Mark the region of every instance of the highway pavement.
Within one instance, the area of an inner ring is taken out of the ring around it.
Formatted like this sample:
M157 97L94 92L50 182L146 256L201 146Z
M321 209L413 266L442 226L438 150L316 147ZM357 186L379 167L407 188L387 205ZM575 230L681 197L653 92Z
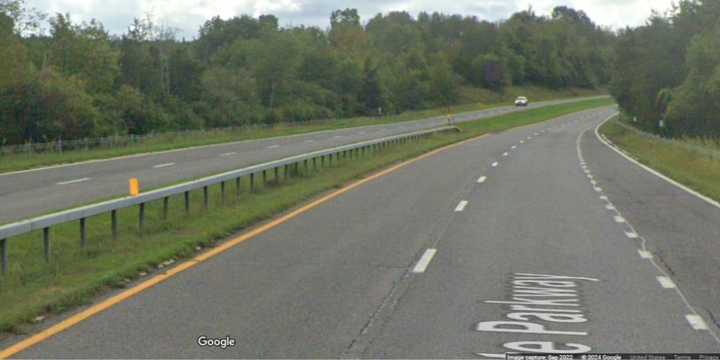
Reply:
M593 129L616 110L606 107L470 141L424 158L356 188L227 251L18 354L25 358L484 358L500 358L504 352L720 352L718 336L720 249L718 244L720 209L680 190L631 163L599 142Z
M230 143L100 161L95 161L19 172L0 174L0 224L8 223L128 194L128 179L136 176L145 190L199 178L308 152L435 127L448 124L446 116L415 121L311 133L301 135ZM454 121L461 122L479 119L556 104L583 100L579 98L535 103L526 108L507 106L487 110L455 115Z

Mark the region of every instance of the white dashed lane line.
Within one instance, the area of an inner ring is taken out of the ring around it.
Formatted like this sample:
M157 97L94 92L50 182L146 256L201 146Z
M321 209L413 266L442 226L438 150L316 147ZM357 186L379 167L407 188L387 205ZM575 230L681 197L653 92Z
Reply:
M694 330L708 330L708 327L704 320L699 315L693 314L688 314L690 315L686 315L686 318L689 323Z
M271 145L266 148L268 149L275 149L280 147L280 145Z
M170 163L159 164L152 167L155 169L157 169L164 168L173 166L177 163L172 162Z
M57 185L67 185L80 183L85 182L91 180L91 178L87 177L85 178L84 178L72 180L62 182L58 182Z
M494 162L490 165L493 167L498 167L499 165L499 163L498 162Z
M513 145L512 148L513 150L517 149L517 145Z
M652 253L646 249L646 239L640 236L629 222L623 218L621 213L610 201L607 196L603 194L599 198L607 202L606 209L616 211L614 218L615 222L625 224L626 230L623 231L628 239L642 239L641 248L637 250L640 257L650 262L661 275L655 277L662 288L671 290L677 293L691 314L685 315L686 319L692 328L697 331L707 331L717 343L720 343L720 338L707 324L688 300L686 296L679 288L666 271L655 261ZM586 168L580 147L581 134L578 138L578 154L583 168ZM611 146L613 144L605 139L604 140L609 147L617 152L620 152ZM595 128L596 137L600 139L598 130L599 126ZM646 168L649 172L654 173L654 170ZM639 166L644 167L644 166L638 163ZM589 175L589 170L585 170Z
M481 177L477 180L478 185L479 184L481 184L486 182L487 178L486 176L483 176Z
M460 202L455 209L455 212L460 212L464 211L467 205L468 205L468 201L463 200L463 201Z
M226 153L220 154L220 157L227 157L235 155L237 155L237 152L228 152Z
M503 154L504 158L505 157L509 156L509 154L510 153L506 152L504 153Z
M676 286L674 282L668 277L664 276L657 276L658 281L662 287L668 289L672 289L676 288Z
M431 261L437 252L437 250L435 249L427 249L416 265L413 269L412 273L424 273L429 265Z

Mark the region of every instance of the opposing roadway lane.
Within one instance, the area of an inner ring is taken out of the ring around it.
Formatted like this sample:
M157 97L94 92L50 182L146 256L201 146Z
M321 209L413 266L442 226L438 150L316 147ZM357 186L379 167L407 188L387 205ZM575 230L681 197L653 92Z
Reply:
M661 195L674 190L669 184L652 181L652 175L630 167L624 159L593 140L591 129L614 111L603 109L568 116L549 122L471 141L413 163L344 194L33 347L18 355L22 357L139 358L149 357L354 358L491 358L507 351L680 352L719 352L716 326L703 308L713 295L706 287L717 272L709 258L719 254L705 243L717 238L717 222L697 225L695 212L715 211L681 193L674 194L686 221L672 225L657 224L653 214L671 213ZM227 349L200 347L197 341L199 336L235 338L236 345ZM667 262L674 268L669 273L657 259L656 248L670 254L686 246ZM631 186L653 185L649 192L636 192ZM673 240L680 232L693 240ZM693 266L690 257L704 266Z
M103 161L86 163L15 173L0 174L0 224L40 215L126 194L128 178L137 177L145 188L153 188L198 178L307 152L444 125L448 121L444 116L416 121L366 127L345 129L270 139L246 141ZM511 107L501 107L483 111L461 114L455 117L456 121L461 122L489 117L527 109ZM561 103L578 101L582 99L568 99L532 104L529 109Z

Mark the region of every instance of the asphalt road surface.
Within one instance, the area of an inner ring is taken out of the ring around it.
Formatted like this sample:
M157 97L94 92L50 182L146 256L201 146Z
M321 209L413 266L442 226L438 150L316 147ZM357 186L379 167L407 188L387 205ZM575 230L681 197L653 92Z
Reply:
M720 252L720 209L678 189L624 159L597 140L593 129L615 111L609 108L567 116L548 122L474 140L425 158L350 191L31 348L20 357L125 358L235 358L492 358L509 351L603 352L720 352L718 337ZM235 339L234 345L226 348L199 346L198 337Z
M446 116L422 120L358 128L352 128L270 139L245 141L105 161L85 163L23 172L0 174L0 224L7 223L124 195L128 193L128 179L138 177L144 189L155 188L187 180L191 180L265 162L282 159L286 157L337 146L435 127L447 124ZM456 115L455 121L462 122L561 103L578 101L583 99L570 99L531 104L528 108L503 107Z

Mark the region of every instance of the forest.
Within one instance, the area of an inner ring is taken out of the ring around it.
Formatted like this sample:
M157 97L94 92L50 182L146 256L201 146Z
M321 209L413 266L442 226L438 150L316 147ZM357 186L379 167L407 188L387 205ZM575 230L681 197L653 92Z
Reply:
M611 92L623 110L642 128L665 136L682 137L720 137L720 48L720 1L682 0L667 14L654 14L644 26L620 31L613 51Z
M135 19L123 34L110 34L99 21L74 22L70 14L45 14L29 9L23 0L0 0L0 145L114 135L141 134L166 131L341 118L362 115L376 116L458 104L462 88L481 88L499 92L511 85L535 85L553 88L577 87L592 88L608 86L612 73L628 70L613 62L613 48L621 49L614 32L597 25L582 11L560 6L547 15L538 15L531 9L514 14L502 22L489 22L470 16L423 13L414 16L405 12L392 12L361 20L357 10L345 9L332 12L328 29L304 26L280 27L278 18L272 15L207 19L193 40L179 39L175 30L156 24L149 15ZM645 93L677 85L681 88L675 98L694 97L679 92L691 92L674 71L667 71L668 81L648 84ZM707 31L704 37L693 42L718 54L718 25L713 32ZM658 18L649 32L676 33L671 19ZM647 32L641 29L622 32L622 44L636 42ZM627 110L647 111L644 106L630 105L631 94L618 96ZM679 45L681 35L676 41L661 41L648 51ZM685 72L707 80L705 67ZM712 55L698 48L694 63ZM690 17L681 19L696 28L704 28ZM616 95L625 86L617 79L613 84ZM624 61L633 61L633 54L625 54Z

